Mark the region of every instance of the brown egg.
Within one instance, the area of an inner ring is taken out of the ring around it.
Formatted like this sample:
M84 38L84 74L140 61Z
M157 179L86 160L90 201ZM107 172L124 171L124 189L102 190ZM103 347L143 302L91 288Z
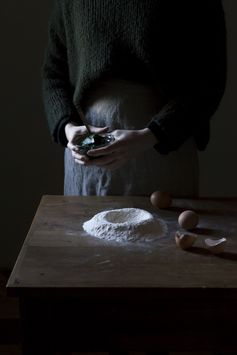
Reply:
M185 210L187 211L182 212L179 217L178 220L179 225L183 228L188 230L191 229L195 228L197 226L199 219L199 218L198 214L193 211L189 210Z
M161 209L163 208L167 208L171 206L172 200L170 195L168 192L160 191L155 191L151 194L150 199L150 200L153 206L154 206Z

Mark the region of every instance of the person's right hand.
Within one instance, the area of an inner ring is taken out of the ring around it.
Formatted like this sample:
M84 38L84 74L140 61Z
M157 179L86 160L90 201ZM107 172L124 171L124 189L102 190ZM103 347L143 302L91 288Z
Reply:
M91 159L86 155L82 155L78 153L78 147L77 149L78 141L80 141L82 137L82 136L87 134L88 132L86 128L86 126L79 126L71 122L69 122L65 127L65 132L68 142L67 146L71 151L73 157L77 163L84 165L84 163ZM108 132L108 127L97 127L89 125L90 131L93 133L104 133Z

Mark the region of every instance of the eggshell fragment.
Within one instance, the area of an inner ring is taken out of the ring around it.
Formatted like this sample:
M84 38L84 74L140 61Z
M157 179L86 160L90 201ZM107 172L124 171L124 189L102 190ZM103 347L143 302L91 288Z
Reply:
M187 249L191 247L193 245L197 238L197 235L188 233L185 233L183 234L177 231L175 237L176 245L182 249Z
M198 214L193 211L189 210L186 210L179 215L178 222L180 226L181 227L188 230L196 227L199 221L199 217Z
M170 207L171 203L172 203L172 199L169 193L164 191L155 191L151 194L150 199L150 200L153 206L154 206L157 208L164 209Z
M209 238L205 240L205 243L208 249L209 249L211 253L215 254L219 254L224 252L225 246L227 241L226 238L214 239Z

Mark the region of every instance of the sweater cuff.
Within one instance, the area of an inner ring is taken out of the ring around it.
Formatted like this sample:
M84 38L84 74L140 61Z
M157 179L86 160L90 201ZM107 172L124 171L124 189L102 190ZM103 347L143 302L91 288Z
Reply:
M53 140L57 143L63 146L63 147L67 147L68 141L65 132L65 128L66 124L70 122L75 123L75 125L84 125L84 124L81 120L76 109L74 109L71 115L66 117L62 118L56 127L53 136Z
M69 117L62 119L57 126L55 130L54 136L53 137L55 142L63 146L63 147L67 147L68 141L65 132L65 127L67 123L71 122L71 118Z
M192 124L195 126L196 117L195 116L194 110L191 110L189 105L185 106L172 100L165 105L157 115L155 115L147 126L157 138L158 142L154 147L159 153L163 154L167 154L172 151L178 150L179 147L192 135L193 129Z
M167 143L164 138L164 135L160 126L158 125L153 121L152 121L148 124L147 128L148 127L157 139L159 141L152 147L160 153L163 154L167 154L171 151L170 150Z

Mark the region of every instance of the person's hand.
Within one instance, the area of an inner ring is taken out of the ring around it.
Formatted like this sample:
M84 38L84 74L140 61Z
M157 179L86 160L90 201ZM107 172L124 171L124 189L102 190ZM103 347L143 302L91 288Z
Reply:
M88 133L86 127L84 126L77 126L77 125L70 122L65 127L65 132L68 142L67 146L71 151L72 155L77 163L85 165L85 161L86 162L90 160L88 156L79 154L77 146L78 142L82 139L82 137ZM89 125L89 127L92 133L105 133L108 131L108 127L102 127L102 128Z
M110 133L114 135L115 141L111 143L107 146L91 150L87 152L88 156L92 157L97 159L91 159L84 164L87 165L94 165L111 170L117 169L124 164L127 160L136 155L152 147L157 143L157 139L149 129L146 128L141 130L116 130Z

